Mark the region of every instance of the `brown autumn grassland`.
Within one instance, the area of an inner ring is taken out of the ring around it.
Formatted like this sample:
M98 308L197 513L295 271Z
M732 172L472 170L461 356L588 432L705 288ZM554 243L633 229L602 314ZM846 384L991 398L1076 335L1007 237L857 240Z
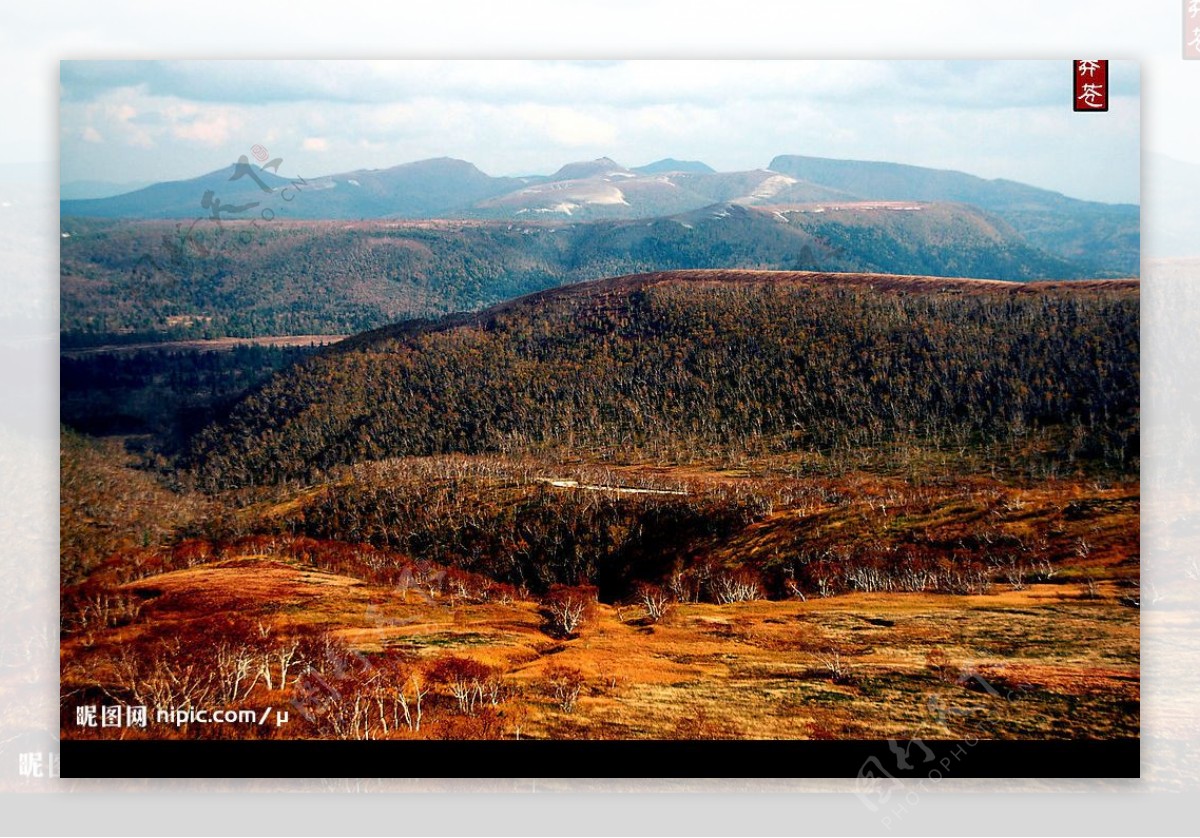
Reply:
M936 439L875 428L869 437L796 438L762 426L746 437L772 444L716 445L731 430L719 423L654 435L672 415L578 423L571 446L553 447L533 420L524 423L508 449L400 451L387 448L388 415L360 417L353 431L378 457L318 465L290 440L322 435L321 450L341 450L337 423L309 424L325 403L318 399L284 417L269 385L178 465L149 467L123 439L94 440L63 431L63 737L242 738L1111 738L1137 735L1139 723L1139 498L1135 442L1109 432L1136 420L1105 385L1086 395L1067 372L1059 420L1007 416L994 428L936 412ZM1116 358L1102 350L1114 309L1136 319L1136 284L1099 282L1068 286L967 285L965 297L991 295L1021 316L1061 305L1078 345L1096 353L1095 370L1136 360L1136 346ZM156 707L289 708L287 725L158 725ZM903 294L897 305L962 307L963 289L946 281L858 280L845 283L854 295ZM149 727L114 731L76 726L77 704L147 704ZM367 348L370 363L397 363L388 380L418 381L406 366L443 336L421 333ZM335 353L278 385L286 397L352 387ZM601 379L574 397L596 417L620 416L607 394L617 385ZM682 305L672 285L654 323L680 347L698 343L667 317ZM233 478L244 463L269 462L279 478L261 486ZM595 442L616 421L632 441L622 454ZM709 330L745 310L739 296L727 310L705 302ZM485 334L517 342L525 321L509 320ZM233 428L254 444L213 448ZM675 378L678 399L699 404L686 379ZM757 331L758 345L773 346L772 320ZM278 425L251 426L254 415L275 415ZM912 404L932 404L917 381ZM621 309L614 323L641 316ZM1053 377L1035 362L1029 375ZM523 317L511 303L500 316Z

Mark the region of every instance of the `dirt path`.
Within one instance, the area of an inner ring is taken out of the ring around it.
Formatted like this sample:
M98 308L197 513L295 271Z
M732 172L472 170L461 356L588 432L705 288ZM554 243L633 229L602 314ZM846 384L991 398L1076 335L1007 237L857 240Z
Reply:
M648 494L686 496L688 492L681 490L676 490L641 488L592 484L582 484L573 479L538 478L538 482L544 483L556 488L563 488L587 491L598 491L611 492L619 494Z

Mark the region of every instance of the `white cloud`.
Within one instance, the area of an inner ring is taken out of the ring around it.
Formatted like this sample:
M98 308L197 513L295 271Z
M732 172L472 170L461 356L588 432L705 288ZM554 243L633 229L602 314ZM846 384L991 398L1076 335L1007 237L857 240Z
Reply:
M882 101L938 101L966 107L1004 107L1049 102L1058 94L1054 73L1046 70L1062 62L750 60L588 61L480 60L452 61L392 60L384 61L198 61L67 62L62 66L65 98L83 100L112 90L139 88L152 95L222 103L396 103L424 97L488 102L569 105L584 102L627 105L680 103L715 104L782 97L824 101L872 98Z
M320 137L306 137L301 144L302 149L306 151L323 152L327 150L329 146L327 139Z
M614 124L578 108L530 104L517 106L514 115L532 131L538 132L555 143L570 148L576 148L611 144L616 140L618 133Z
M103 127L96 130L106 136L115 138L119 143L141 149L154 147L153 137L144 125L136 121L139 116L138 108L118 96L88 107L84 114L84 119L90 127L95 127L97 123Z
M175 124L170 131L175 138L215 147L229 143L235 130L240 128L241 120L228 112L218 111L197 116Z
M89 125L84 128L81 135L84 141L90 143L103 143L105 138L94 127Z

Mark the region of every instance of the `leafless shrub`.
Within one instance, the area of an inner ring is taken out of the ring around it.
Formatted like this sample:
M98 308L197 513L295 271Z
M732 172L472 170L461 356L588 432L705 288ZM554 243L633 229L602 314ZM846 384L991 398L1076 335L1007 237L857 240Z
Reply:
M1027 569L1023 562L1019 562L1014 559L1010 559L1003 571L1005 579L1013 591L1021 591L1026 589L1025 577Z
M342 739L372 739L379 720L372 720L372 702L368 696L370 672L344 672L339 675L323 675L314 669L309 669L302 674L297 683L293 703L300 716L309 722L322 737Z
M323 737L343 739L377 739L392 736L400 731L419 732L422 724L424 700L429 691L421 665L408 655L389 654L372 663L364 659L351 666L326 666L324 674L313 667L306 668L296 680L292 707Z
M884 566L878 563L856 563L846 567L844 571L844 577L846 585L853 590L870 593L874 592L889 591L894 588L894 581Z
M78 597L72 620L64 613L64 622L73 622L72 628L88 629L113 627L130 623L140 615L142 608L142 600L128 591L97 588Z
M669 576L667 580L667 587L676 602L697 602L700 594L700 587L695 575L677 567Z
M594 614L597 590L594 586L576 586L554 585L543 600L543 611L553 632L565 637L572 637Z
M457 704L460 712L467 715L475 715L476 707L487 701L494 705L499 703L499 681L493 669L485 664L471 659L453 656L437 660L430 672L430 678L433 682L446 685Z
M960 563L945 572L942 577L941 587L949 593L960 595L980 595L990 593L992 589L992 581L985 567L975 563Z
M673 607L673 603L668 592L657 585L644 584L638 587L637 599L646 612L648 619L653 623L657 623L665 617Z
M412 666L404 678L393 683L392 693L393 707L397 707L401 710L404 723L412 731L420 731L422 718L422 703L428 692L425 679L419 668Z
M816 654L817 661L829 674L833 681L841 683L849 679L851 666L847 661L842 650L836 646L830 646Z
M730 604L755 600L763 598L762 584L758 574L751 570L743 568L739 570L719 572L711 580L712 595L715 601L720 604Z
M555 664L550 666L545 670L543 680L547 691L559 708L568 713L573 712L581 692L586 683L585 675L579 669L563 665Z
M1035 578L1040 581L1048 581L1054 577L1056 573L1054 566L1048 558L1043 557L1036 560L1033 564L1032 572Z

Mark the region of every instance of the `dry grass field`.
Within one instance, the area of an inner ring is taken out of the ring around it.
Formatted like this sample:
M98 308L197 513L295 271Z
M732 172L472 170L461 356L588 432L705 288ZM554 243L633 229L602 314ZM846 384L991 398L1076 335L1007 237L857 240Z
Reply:
M967 593L892 590L820 594L807 585L786 596L725 603L663 599L656 614L638 594L591 604L577 629L567 635L549 624L545 597L497 589L429 567L413 576L391 577L383 566L403 558L368 546L313 542L286 535L248 537L223 544L189 541L169 551L145 551L134 570L130 551L91 575L107 582L112 611L68 633L63 643L64 737L106 736L107 731L78 728L67 709L78 701L141 701L146 695L171 695L171 686L151 683L164 672L185 670L197 683L175 696L180 705L292 708L284 726L155 726L122 732L124 736L556 738L1105 738L1137 735L1139 720L1139 633L1136 486L1060 481L1021 488L982 478L936 489L860 475L829 482L732 533L693 544L719 565L768 568L774 556L831 550L848 561L860 543L885 556L904 543L950 556L973 538L1024 545L1030 557L1019 565L995 561L980 589ZM756 477L693 467L608 469L606 478L630 486L760 484ZM287 500L248 508L247 516L278 522L311 507L320 493L309 489ZM244 650L243 683L228 690L228 662L205 652L224 644ZM494 492L510 505L535 492L582 493L502 482ZM360 717L331 721L326 689L335 689L341 709L363 701ZM291 650L290 674L276 674L280 649ZM410 724L398 724L397 695L410 705ZM419 691L423 722L410 725ZM316 702L307 673L321 673ZM463 668L461 684L446 668Z

